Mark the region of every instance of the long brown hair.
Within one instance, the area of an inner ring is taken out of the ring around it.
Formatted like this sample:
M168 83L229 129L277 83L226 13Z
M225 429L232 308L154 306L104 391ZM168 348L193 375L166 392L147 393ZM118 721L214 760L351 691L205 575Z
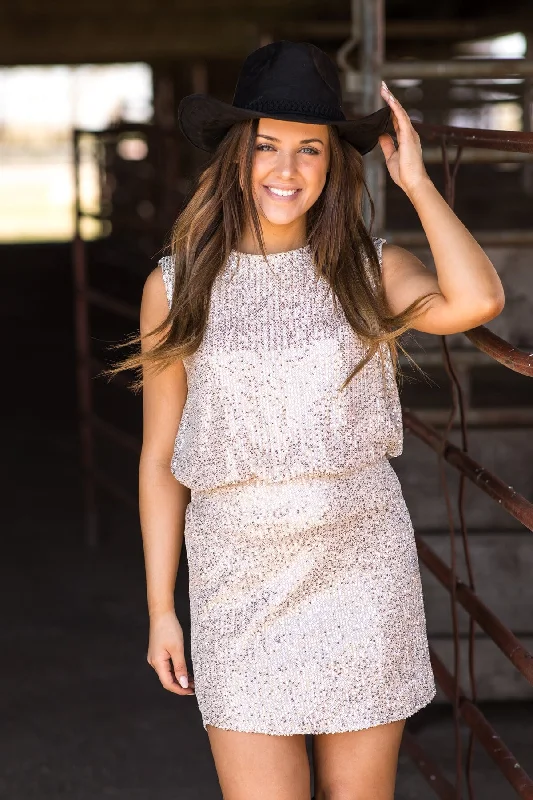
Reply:
M246 223L249 219L262 253L266 256L259 215L254 201L250 179L256 143L258 120L249 120L232 126L199 177L197 188L177 218L171 234L170 251L174 261L175 279L171 306L167 319L145 336L155 336L157 343L143 352L136 352L105 372L110 376L124 369L136 369L139 378L130 386L134 390L141 389L143 367L160 372L176 360L193 354L200 345L206 327L213 281L233 249L237 249ZM366 191L371 211L370 229L374 218L374 206L365 181L362 156L330 126L330 164L324 190L307 213L307 239L318 271L332 288L335 301L340 303L348 322L365 346L365 354L344 381L343 389L358 371L378 352L388 348L395 368L398 362L398 337L407 330L430 296L421 297L400 314L393 315L387 303L382 284L379 261L374 244L363 219L363 199ZM134 336L125 343L139 345L144 337Z

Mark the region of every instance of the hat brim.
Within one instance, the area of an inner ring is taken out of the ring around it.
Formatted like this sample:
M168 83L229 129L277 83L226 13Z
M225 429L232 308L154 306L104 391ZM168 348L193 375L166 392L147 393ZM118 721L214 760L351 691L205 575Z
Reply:
M390 106L385 106L370 114L354 120L327 120L303 114L289 113L267 113L239 108L204 94L191 94L181 100L178 110L178 123L182 132L188 141L199 149L213 153L224 136L233 124L250 119L269 118L306 123L335 125L341 137L345 139L363 155L371 151L377 143L379 136L385 132L391 116Z

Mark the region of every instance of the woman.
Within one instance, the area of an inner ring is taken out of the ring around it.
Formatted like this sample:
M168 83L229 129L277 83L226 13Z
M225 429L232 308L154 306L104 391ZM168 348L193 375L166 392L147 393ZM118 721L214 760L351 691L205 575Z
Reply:
M313 734L315 799L389 800L393 797L398 750L406 718L431 701L435 688L429 660L419 572L411 522L390 458L402 452L402 425L394 372L397 336L408 328L441 335L463 331L492 319L504 308L503 290L493 265L432 184L424 168L419 139L404 109L383 83L385 107L357 122L344 119L338 75L330 59L313 45L276 42L251 53L243 66L232 106L197 94L182 100L179 116L182 130L194 144L214 154L175 226L171 256L163 259L146 281L141 307L141 354L124 363L143 368L144 432L140 469L140 512L145 554L150 624L148 659L166 689L180 695L196 694L225 800L309 800L310 780L304 734ZM436 275L407 250L370 236L361 215L364 186L362 156L379 142L392 180L401 187L419 215L435 261ZM174 583L184 537L189 559L193 677L187 674L182 629L174 611ZM399 148L385 128L391 116Z

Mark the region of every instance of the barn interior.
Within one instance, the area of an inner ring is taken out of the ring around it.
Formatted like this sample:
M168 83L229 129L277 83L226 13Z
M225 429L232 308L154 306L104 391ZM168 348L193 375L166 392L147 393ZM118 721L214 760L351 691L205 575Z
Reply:
M0 567L4 638L0 794L7 799L213 800L222 797L196 701L165 694L146 662L147 620L136 490L142 402L119 378L109 382L99 373L116 355L113 346L138 328L138 309L144 280L165 251L172 225L207 158L178 132L177 108L184 95L203 91L230 102L241 62L251 50L276 39L312 42L326 51L340 68L347 117L365 114L380 106L379 81L384 77L419 128L428 174L495 263L506 289L505 311L487 327L496 338L479 343L461 334L450 337L408 336L405 347L426 374L422 377L403 360L402 405L408 413L404 454L394 462L417 531L430 643L446 673L435 702L410 721L398 772L397 798L465 797L491 800L533 796L533 675L532 568L533 435L532 327L533 185L533 9L527 0L509 0L505 5L478 0L290 0L133 0L81 0L75 5L59 0L23 0L0 7L0 261L4 278L2 297L6 353L3 427L4 528ZM375 233L414 252L430 267L433 258L414 208L389 178L378 148L364 159L376 207ZM482 481L464 480L450 449L443 462L421 422L470 455L472 475L482 465ZM187 559L183 551L177 583L177 614L187 632L189 624ZM55 82L60 69L68 108L61 126L41 122L54 116ZM454 551L460 587L449 601ZM456 671L464 694L458 703L458 688L445 679ZM462 590L472 588L484 608ZM114 77L111 68L132 67Z

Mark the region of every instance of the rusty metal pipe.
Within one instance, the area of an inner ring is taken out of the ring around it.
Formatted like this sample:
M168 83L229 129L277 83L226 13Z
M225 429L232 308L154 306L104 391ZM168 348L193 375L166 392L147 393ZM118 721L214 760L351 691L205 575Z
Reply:
M141 450L141 442L135 437L119 429L107 421L102 419L97 414L92 414L91 423L93 428L125 449L126 449L138 456Z
M132 304L127 303L121 300L114 298L107 294L94 289L89 289L87 293L88 300L95 306L131 320L139 322L139 308Z
M499 337L484 326L479 326L464 333L468 339L480 350L488 355L497 362L514 371L529 377L533 377L533 353L526 353L512 346L509 342Z
M473 128L432 124L417 122L413 122L413 126L424 140L441 143L445 139L446 146L453 145L525 153L533 153L533 133L499 130L488 130Z
M95 547L98 543L98 529L95 487L93 479L94 463L94 448L90 420L93 404L90 368L91 348L87 298L88 282L85 245L80 232L80 145L79 138L75 133L72 140L75 195L75 232L72 244L72 259L74 294L73 298L76 354L76 370L78 401L78 406L85 522L85 540L88 547Z
M423 776L431 788L441 800L456 800L457 797L455 788L442 773L439 767L420 745L416 738L404 729L401 747L411 759Z
M473 591L460 580L456 579L455 584L456 599L461 605L489 636L505 655L528 681L533 685L533 655L527 651L516 637L480 599ZM450 591L452 586L452 571L427 544L423 539L416 535L416 542L419 558L444 587Z
M508 511L512 516L533 532L533 504L479 464L473 459L439 434L435 429L423 422L414 413L404 409L403 416L405 427L439 454L442 453L445 460L460 471L476 485Z
M533 781L517 761L514 755L506 746L494 730L478 707L466 697L461 688L458 709L460 714L464 721L473 732L479 742L498 767L503 775L523 800L533 800ZM453 677L435 652L430 649L431 662L436 681L449 699L453 702L455 693Z
M485 164L489 165L507 163L522 164L533 162L533 152L528 152L497 150L483 148L465 148L461 156L461 164ZM423 148L423 159L425 164L438 164L442 163L442 149L431 146Z
M106 474L99 470L94 470L93 475L94 481L99 485L126 505L138 512L138 499L120 486Z

